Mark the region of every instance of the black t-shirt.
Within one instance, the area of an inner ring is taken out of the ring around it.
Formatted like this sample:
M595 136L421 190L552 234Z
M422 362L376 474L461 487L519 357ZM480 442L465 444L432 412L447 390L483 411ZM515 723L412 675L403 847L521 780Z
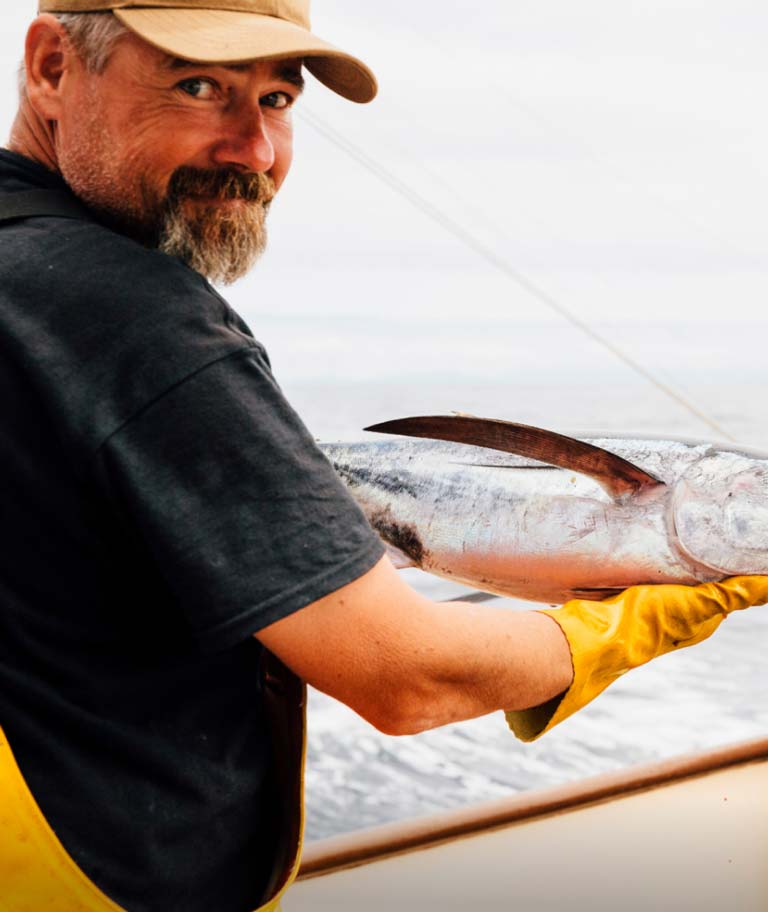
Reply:
M251 634L360 576L382 556L381 545L277 387L264 350L225 302L200 276L175 259L146 249L94 222L45 217L0 224L0 720L32 791L64 845L94 882L130 912L246 912L259 904L270 867L270 733L263 716L259 662L262 648ZM0 150L0 193L65 185L55 174L13 153Z

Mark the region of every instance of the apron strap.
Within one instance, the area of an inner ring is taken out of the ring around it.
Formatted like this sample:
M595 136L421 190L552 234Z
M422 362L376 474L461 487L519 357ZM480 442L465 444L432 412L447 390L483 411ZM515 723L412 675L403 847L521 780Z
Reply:
M34 909L50 912L125 912L88 879L68 854L47 822L23 778L4 733L0 727L0 909L4 912L21 912Z
M92 218L86 207L78 201L76 197L67 191L51 190L32 190L28 191L0 194L0 223L21 218L38 217L57 217L88 220Z

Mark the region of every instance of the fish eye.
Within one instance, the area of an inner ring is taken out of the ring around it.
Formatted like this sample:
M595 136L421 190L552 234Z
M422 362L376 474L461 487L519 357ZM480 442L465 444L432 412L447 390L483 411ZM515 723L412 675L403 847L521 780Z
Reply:
M191 77L180 82L177 87L186 94L198 100L211 100L214 96L218 86L213 80L201 77Z

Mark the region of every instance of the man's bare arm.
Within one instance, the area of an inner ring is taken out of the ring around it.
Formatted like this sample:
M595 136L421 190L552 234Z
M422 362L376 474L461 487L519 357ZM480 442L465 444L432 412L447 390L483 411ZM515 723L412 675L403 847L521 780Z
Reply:
M567 690L573 677L569 647L561 629L549 618L534 611L516 612L459 602L435 603L412 590L385 558L363 577L258 633L258 639L307 683L347 704L376 727L389 734L409 734L500 710L522 709L540 704Z

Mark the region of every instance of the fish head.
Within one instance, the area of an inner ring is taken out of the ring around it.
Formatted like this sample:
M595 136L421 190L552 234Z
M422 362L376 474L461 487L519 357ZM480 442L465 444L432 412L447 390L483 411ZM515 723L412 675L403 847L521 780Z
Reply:
M723 575L768 574L768 460L751 458L738 453L721 451L707 456L690 466L676 485L672 502L673 523L677 544L686 556L698 564L717 571Z

